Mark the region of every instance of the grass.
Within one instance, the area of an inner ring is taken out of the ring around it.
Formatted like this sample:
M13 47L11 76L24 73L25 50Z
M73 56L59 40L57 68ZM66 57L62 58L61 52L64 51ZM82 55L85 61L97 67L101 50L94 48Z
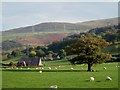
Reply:
M39 70L41 69L32 68L29 70L26 69L28 68L20 69L13 69L9 68L3 69L2 81L3 83L3 88L48 88L52 85L57 85L61 88L117 88L118 86L118 68L116 66L119 64L115 63L104 63L106 64L96 65L94 67L95 70L96 68L97 72L87 72L87 65L81 65L83 66L77 65L76 66L70 65L52 66L49 67L51 67L53 71L49 70L48 69L49 66L46 66L44 68L43 73L39 73ZM113 80L111 81L106 81L106 76L108 76L112 77ZM88 81L91 76L95 77L95 81L91 82L92 81ZM108 70L103 70L104 65L107 69ZM69 69L72 67L75 69L73 70ZM58 69L57 71L55 68L56 66ZM76 72L73 71L76 70L80 70ZM58 72L62 70L63 70L62 72ZM66 70L68 70L69 71L64 71Z

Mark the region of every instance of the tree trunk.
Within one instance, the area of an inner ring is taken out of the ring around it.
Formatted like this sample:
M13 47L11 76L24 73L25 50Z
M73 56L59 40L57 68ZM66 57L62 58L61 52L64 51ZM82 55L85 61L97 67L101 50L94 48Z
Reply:
M91 72L92 70L92 64L88 63L88 70L87 71Z

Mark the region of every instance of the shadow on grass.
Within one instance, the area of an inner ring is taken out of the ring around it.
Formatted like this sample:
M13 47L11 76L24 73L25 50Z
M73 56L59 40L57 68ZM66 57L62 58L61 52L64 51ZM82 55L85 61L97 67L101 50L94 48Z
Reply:
M41 70L43 72L87 72L87 70ZM5 71L5 69L1 71L14 72L36 72L41 71L39 70L18 70L12 69L14 70L10 69L11 70L6 69Z
M4 88L1 90L120 90L117 88L59 88L55 89L51 88Z

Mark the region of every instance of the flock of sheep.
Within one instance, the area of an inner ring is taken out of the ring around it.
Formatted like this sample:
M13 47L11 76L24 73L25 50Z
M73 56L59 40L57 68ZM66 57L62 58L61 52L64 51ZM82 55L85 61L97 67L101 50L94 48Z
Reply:
M59 87L57 85L53 85L49 87L52 88L57 89ZM41 71L45 68L41 67L39 68L34 68L37 70L38 69L42 69L38 72L40 73L44 73ZM111 81L113 79L109 76L106 76L106 80ZM89 81L95 81L95 76L94 78L93 76L89 78ZM105 67L102 68L105 70L107 70L107 68ZM50 70L53 68L49 67L47 68ZM74 70L74 68L72 67L69 69ZM24 69L22 67L19 69ZM26 69L31 69L29 67ZM55 69L58 69L56 66ZM116 66L116 67L120 67L120 66ZM58 66L61 67L63 66ZM20 68L15 68L18 69Z
M59 87L57 85L54 85L50 86L50 88L57 89ZM106 80L111 81L112 79L110 76L106 76ZM90 77L89 80L90 81L95 81L95 78L94 77ZM108 68L104 67L102 68L105 70ZM48 67L49 70L51 70L51 67ZM42 70L40 70L39 73L42 73ZM73 70L75 69L71 67L71 70ZM54 68L57 69L57 67ZM40 68L43 69L45 68ZM59 67L60 67L60 66L59 65Z
M57 89L59 87L57 85L54 85L50 86L50 88ZM107 76L106 79L107 80L111 81L113 79L109 76ZM90 81L94 81L96 79L94 77L90 77Z

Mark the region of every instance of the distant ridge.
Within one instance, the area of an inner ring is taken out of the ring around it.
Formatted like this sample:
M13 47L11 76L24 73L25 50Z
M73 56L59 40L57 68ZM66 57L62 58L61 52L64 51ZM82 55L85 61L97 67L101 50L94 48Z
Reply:
M92 29L98 27L102 27L110 25L117 25L118 23L118 18L109 18L111 19L106 19L96 20L83 22L77 23L60 22L49 22L41 23L36 25L24 27L17 28L8 30L9 31L3 31L3 35L5 33L22 33L37 32L64 32L62 31L67 32L69 31L70 32L78 31L81 32Z

